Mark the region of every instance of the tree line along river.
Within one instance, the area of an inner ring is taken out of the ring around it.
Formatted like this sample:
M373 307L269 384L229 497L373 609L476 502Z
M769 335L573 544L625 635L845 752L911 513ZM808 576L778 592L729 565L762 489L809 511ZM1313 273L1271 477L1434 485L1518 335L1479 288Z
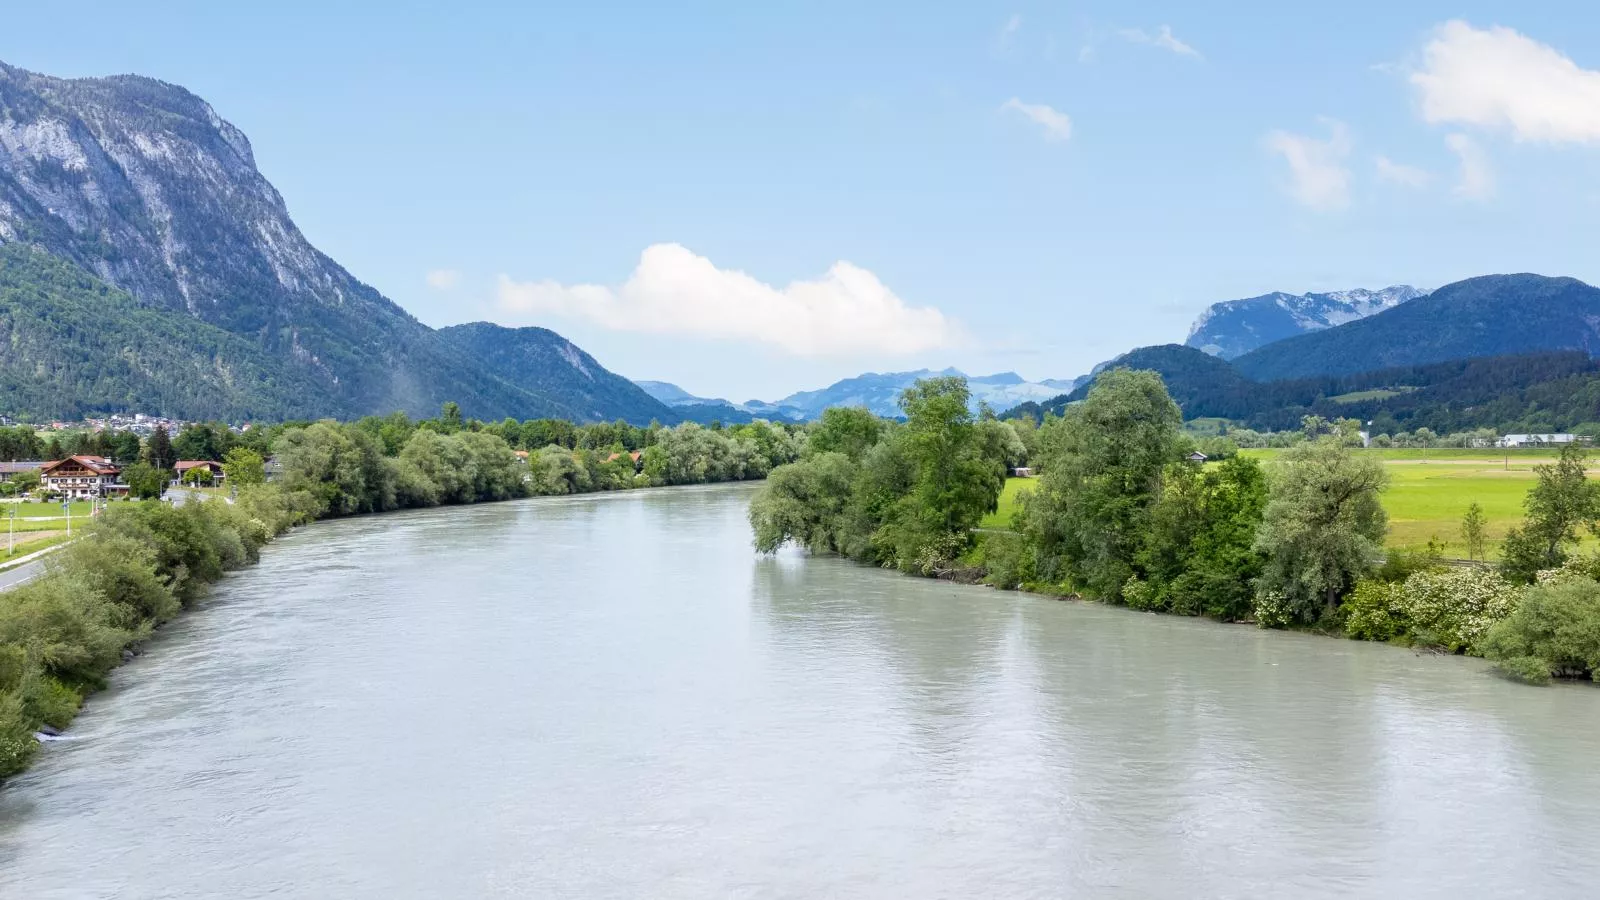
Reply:
M254 567L227 578L203 608L169 625L26 774L0 790L0 897L807 897L1588 896L1600 881L1600 690L1583 684L1529 689L1491 676L1479 661L947 584L792 552L757 557L745 515L753 487L737 485L519 501L317 523L286 536Z

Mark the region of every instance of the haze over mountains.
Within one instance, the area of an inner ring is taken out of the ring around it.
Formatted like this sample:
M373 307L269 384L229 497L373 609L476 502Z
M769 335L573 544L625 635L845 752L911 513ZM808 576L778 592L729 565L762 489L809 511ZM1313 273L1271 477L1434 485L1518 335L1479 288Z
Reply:
M868 373L770 401L696 397L667 382L629 382L554 331L476 323L431 330L312 246L293 223L284 200L256 169L249 140L202 100L180 87L137 76L68 80L0 65L0 402L4 413L56 418L100 411L145 411L183 418L276 419L406 412L429 415L453 399L471 416L648 422L813 418L829 406L858 405L894 417L899 393L919 377L959 373L956 369ZM1582 361L1600 355L1600 291L1574 279L1495 274L1466 280L1427 293L1408 286L1297 295L1278 293L1214 304L1196 321L1184 346L1143 347L1112 362L1163 370L1187 411L1286 422L1292 408L1312 408L1356 384L1417 396L1380 398L1386 411L1453 391L1528 391L1557 379L1590 378ZM1080 395L1089 377L1029 381L1009 372L969 378L974 408L1058 407ZM1463 368L1461 360L1502 359Z
M658 400L680 409L693 407L708 410L726 406L739 413L777 418L800 420L815 418L825 409L836 406L862 406L881 416L892 417L900 415L898 400L901 392L919 379L935 376L961 376L966 378L971 392L971 406L976 411L984 405L997 412L1026 402L1048 400L1074 388L1083 379L1049 379L1031 383L1012 371L983 376L969 376L953 367L938 371L925 369L890 373L869 373L841 380L821 389L797 392L775 401L767 402L753 400L735 404L724 399L698 397L669 382L643 381L637 383Z

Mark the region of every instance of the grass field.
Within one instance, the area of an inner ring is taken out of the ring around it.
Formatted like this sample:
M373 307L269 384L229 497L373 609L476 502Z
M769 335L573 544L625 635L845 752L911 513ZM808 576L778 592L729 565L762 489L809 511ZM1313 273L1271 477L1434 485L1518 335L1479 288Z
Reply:
M1000 497L997 511L986 516L979 527L998 529L1010 529L1012 521L1012 517L1017 507L1019 493L1037 484L1037 478L1008 478Z
M60 503L0 503L0 540L14 528L10 518L14 509L16 517L14 527L15 533L55 531L65 530L67 522ZM88 523L92 505L85 500L71 503L71 517L75 526ZM0 553L5 548L0 543Z
M1467 554L1460 535L1460 522L1471 502L1479 502L1485 513L1491 556L1497 555L1496 546L1509 528L1521 521L1523 499L1536 480L1533 467L1556 459L1550 450L1488 450L1446 449L1432 450L1363 450L1381 457L1391 475L1391 483L1382 500L1391 521L1387 545L1395 549L1423 547L1432 539L1444 544L1446 556L1463 557ZM998 511L983 520L983 528L1009 528L1018 493L1037 483L1036 479L1009 479L1002 494ZM1266 461L1282 452L1275 450L1247 450L1240 453ZM1591 469L1591 477L1600 476L1600 469Z
M8 551L8 542L4 537L0 537L0 565L14 559L65 542L68 538L64 532L53 531L44 533L30 533L25 536L19 532L14 548Z

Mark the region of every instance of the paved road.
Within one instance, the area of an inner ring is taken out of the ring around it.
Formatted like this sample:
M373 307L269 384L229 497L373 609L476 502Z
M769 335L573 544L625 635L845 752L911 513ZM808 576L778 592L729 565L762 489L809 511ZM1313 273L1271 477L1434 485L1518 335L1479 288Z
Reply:
M0 573L0 591L5 591L31 580L44 572L44 560L40 559L11 568Z

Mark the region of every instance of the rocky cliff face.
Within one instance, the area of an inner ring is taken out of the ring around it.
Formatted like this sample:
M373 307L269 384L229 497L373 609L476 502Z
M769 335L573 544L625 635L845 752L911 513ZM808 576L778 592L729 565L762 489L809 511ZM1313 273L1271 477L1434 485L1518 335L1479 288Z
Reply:
M444 400L455 399L471 414L490 418L549 409L537 392L496 378L311 245L291 220L282 197L256 169L250 142L204 101L180 87L137 76L69 80L40 75L0 64L0 242L23 242L68 260L152 307L181 312L251 339L298 373L309 374L325 386L337 407L321 414L342 414L399 409L432 413Z
M1185 345L1231 360L1272 342L1365 318L1425 295L1424 291L1403 284L1375 291L1365 289L1297 295L1278 292L1256 297L1213 304L1195 321Z

